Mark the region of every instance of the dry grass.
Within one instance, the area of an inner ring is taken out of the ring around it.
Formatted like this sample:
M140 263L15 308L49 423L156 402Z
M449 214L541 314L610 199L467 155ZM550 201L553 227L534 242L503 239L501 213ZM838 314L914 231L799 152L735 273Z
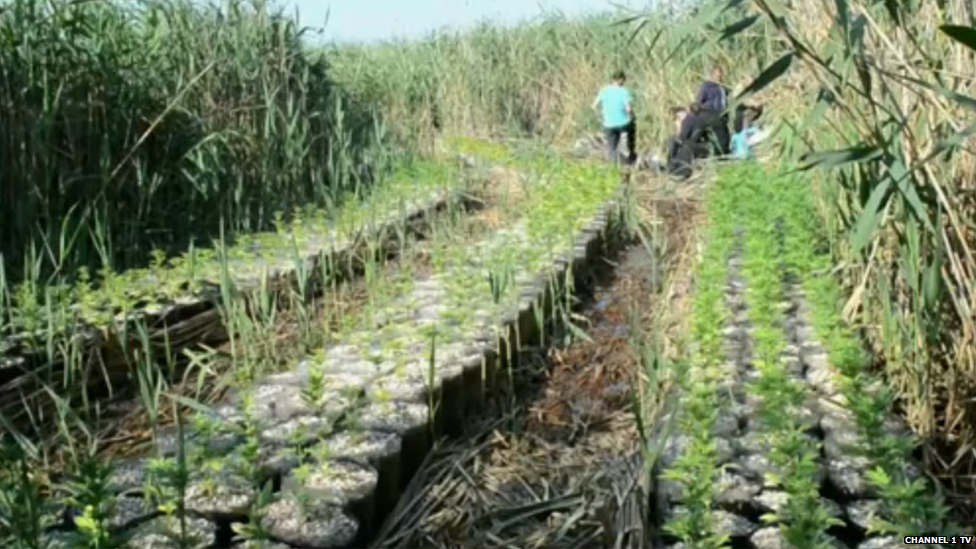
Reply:
M385 543L380 546L414 547L419 546L448 547L565 547L604 546L606 541L616 539L609 503L623 502L634 485L633 476L641 470L631 462L637 454L626 448L636 435L630 418L620 416L617 421L626 430L614 432L612 425L572 447L534 431L520 434L492 429L477 446L458 449L446 459L431 462L431 468L449 472L445 478L429 478L427 497L436 499L436 507L423 506L415 509L426 512L419 532L399 543Z
M479 198L484 201L485 207L472 215L472 221L481 224L490 229L497 229L505 224L503 210L516 203L525 196L525 191L523 177L514 169L501 166L491 166L486 176L486 182L478 194Z
M521 386L530 377L543 376L542 387L506 413L499 414L472 428L468 436L453 443L442 442L432 453L408 489L375 546L380 547L562 547L603 546L615 530L610 502L625 502L640 472L637 430L628 404L635 360L627 356L626 346L597 336L594 343L552 351L547 361L540 356L516 378Z

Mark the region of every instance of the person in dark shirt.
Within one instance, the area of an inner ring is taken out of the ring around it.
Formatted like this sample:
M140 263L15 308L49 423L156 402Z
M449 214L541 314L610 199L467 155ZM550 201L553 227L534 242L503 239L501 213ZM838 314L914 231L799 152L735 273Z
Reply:
M730 91L722 82L724 79L724 70L720 67L714 67L711 74L711 79L704 82L696 98L695 103L699 105L704 109L718 112L722 112L726 110L728 106L728 98Z
M717 66L712 69L711 80L704 82L696 98L695 103L703 112L699 122L709 127L712 131L716 140L719 154L728 155L730 150L729 116L727 110L730 91L723 83L724 77L724 70Z

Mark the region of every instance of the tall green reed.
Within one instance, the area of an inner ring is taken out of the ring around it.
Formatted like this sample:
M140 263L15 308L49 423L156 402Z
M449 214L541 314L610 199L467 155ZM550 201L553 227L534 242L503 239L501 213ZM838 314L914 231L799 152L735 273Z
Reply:
M641 131L641 148L658 148L671 126L667 114L670 101L686 103L692 99L704 69L712 60L696 57L681 67L665 62L674 45L653 40L652 34L635 36L632 28L616 24L620 16L606 14L579 19L552 15L541 21L508 28L485 24L468 31L434 33L424 40L329 48L323 50L333 62L333 73L352 95L381 109L396 142L430 146L440 134L501 136L530 135L562 141L578 138L581 133L600 129L589 106L600 87L606 84L613 69L624 68L637 98L637 118ZM670 23L655 15L645 28L654 32L665 29ZM755 56L741 56L749 67Z
M181 251L194 236L215 235L222 215L230 232L259 230L269 226L274 212L309 203L331 204L347 189L369 183L369 174L360 170L377 128L368 113L347 99L329 78L329 59L307 53L302 30L286 12L262 0L222 0L202 4L188 0L129 3L55 1L51 2L11 2L0 9L0 99L4 133L0 140L3 180L0 196L0 250L7 265L7 279L21 280L31 241L44 251L44 273L71 277L78 266L123 268L144 263L154 249Z

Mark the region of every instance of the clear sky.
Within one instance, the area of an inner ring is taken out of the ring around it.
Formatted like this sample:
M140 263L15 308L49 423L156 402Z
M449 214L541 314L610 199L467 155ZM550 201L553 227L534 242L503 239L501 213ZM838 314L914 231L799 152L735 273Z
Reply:
M472 25L486 19L507 24L516 23L558 10L568 16L580 15L588 12L612 10L616 6L639 8L647 6L650 0L279 0L280 4L292 9L298 7L301 25L324 29L321 39L329 42L370 41L397 38L413 38L422 36L430 31L445 27L458 28Z

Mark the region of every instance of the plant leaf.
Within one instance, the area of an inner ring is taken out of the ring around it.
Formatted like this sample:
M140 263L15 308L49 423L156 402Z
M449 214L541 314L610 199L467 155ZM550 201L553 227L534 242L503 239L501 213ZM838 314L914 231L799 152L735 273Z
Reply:
M849 11L849 5L847 0L835 0L835 4L837 12L837 22L846 37L849 31L849 24L850 20Z
M173 402L179 404L203 414L210 415L215 413L211 408L201 403L189 398L173 393L163 393Z
M822 119L831 105L831 101L828 97L824 95L822 90L820 95L818 95L815 106L804 119L797 133L803 133L813 126Z
M617 26L621 26L629 24L639 20L647 20L647 15L643 14L638 14L621 19L613 22L612 25Z
M5 432L10 434L10 435L16 442L23 453L31 459L35 459L38 455L38 450L28 437L22 434L7 417L0 413L0 426L2 426Z
M895 181L899 191L908 203L916 217L920 219L928 230L934 231L934 228L927 214L928 210L923 203L919 195L915 186L909 178L909 172L906 168L901 158L897 159L889 166L888 175Z
M794 56L794 52L789 52L780 58L765 69L737 96L736 101L740 100L763 89L785 73L790 67Z
M890 77L902 81L907 81L926 88L940 94L948 99L952 100L969 109L976 110L976 98L951 90L937 84L935 84L906 75L890 72L879 66L875 63L869 62L873 69L884 76Z
M644 18L640 22L634 29L629 36L627 44L631 45L642 30L646 27L648 23L648 19Z
M968 138L976 132L976 122L963 129L954 133L944 141L940 141L936 147L933 150L932 154L923 161L924 162L928 161L928 159L937 155L946 150L958 147L964 143Z
M849 43L852 53L856 50L859 51L863 49L863 42L867 24L867 18L862 14L857 17L851 25Z
M954 40L975 51L976 51L976 28L964 26L952 25L943 25L939 27L942 32Z
M814 167L818 167L824 169L829 169L851 163L863 162L875 159L881 156L881 151L879 147L871 145L831 151L818 152L807 154L800 158L805 165L800 169L805 171Z
M936 255L933 260L923 273L922 277L924 305L925 308L934 309L941 291L941 272L943 261L941 245L937 250Z
M575 338L583 341L589 343L593 343L593 341L589 335L581 328L571 321L567 321L567 325L570 331Z
M725 27L721 32L720 41L730 38L749 28L761 17L758 14L742 19Z
M647 46L648 52L653 52L658 42L663 35L665 29L661 27L650 41Z
M901 8L897 0L884 0L885 6L891 17L896 23L900 25L902 21Z
M880 220L881 207L882 203L887 196L891 183L891 178L885 178L875 187L858 220L852 240L852 244L855 254L859 253L871 239Z
M942 290L942 277L941 272L945 257L943 243L940 238L934 238L936 243L933 257L931 262L923 274L923 291L924 307L934 310ZM936 223L941 225L940 219L937 218Z

